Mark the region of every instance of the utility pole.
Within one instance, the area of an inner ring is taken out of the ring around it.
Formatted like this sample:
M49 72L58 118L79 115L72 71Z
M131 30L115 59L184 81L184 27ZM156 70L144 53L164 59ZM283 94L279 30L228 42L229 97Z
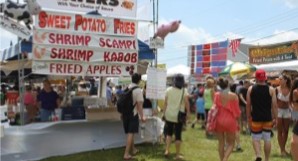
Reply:
M21 47L20 40L21 42L21 38L19 36L17 40L18 52L18 76L19 92L19 97L20 107L19 105L20 111L20 121L21 125L23 125L25 124L25 120L24 99L24 76L23 63L24 65L23 59ZM19 4L19 0L17 0L17 4Z

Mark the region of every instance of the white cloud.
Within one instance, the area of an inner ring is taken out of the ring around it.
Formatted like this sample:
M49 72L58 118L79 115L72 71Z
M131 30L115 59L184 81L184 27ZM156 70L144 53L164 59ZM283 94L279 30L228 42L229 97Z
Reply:
M298 0L284 0L287 7L292 8L297 8L298 6Z

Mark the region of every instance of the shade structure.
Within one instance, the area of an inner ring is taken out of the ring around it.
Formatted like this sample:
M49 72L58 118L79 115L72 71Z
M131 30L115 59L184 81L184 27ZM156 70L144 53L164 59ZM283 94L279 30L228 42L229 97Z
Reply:
M256 71L256 67L252 65L238 62L234 62L236 63L233 63L225 67L219 74L219 76L229 76L233 78L239 78L252 73L252 72Z

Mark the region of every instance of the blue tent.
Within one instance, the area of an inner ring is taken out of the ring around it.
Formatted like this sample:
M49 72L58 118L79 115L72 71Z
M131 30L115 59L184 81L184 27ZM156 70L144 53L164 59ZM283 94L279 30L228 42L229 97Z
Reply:
M29 41L23 40L18 44L16 44L5 49L0 53L0 61L9 60L14 60L18 59L19 48L21 49L21 53L25 52L30 53L32 53L32 38L31 36ZM145 43L139 40L138 39L139 49L139 60L145 60L143 59L149 60L153 60L155 59L155 55L152 49L150 49L148 45Z

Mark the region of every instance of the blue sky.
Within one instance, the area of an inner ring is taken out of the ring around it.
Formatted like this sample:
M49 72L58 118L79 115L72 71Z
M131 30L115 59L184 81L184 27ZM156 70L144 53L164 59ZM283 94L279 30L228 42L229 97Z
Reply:
M242 43L265 44L274 43L298 39L298 29L283 33L284 32L294 28L298 28L298 0L212 0L208 0L204 1L200 0L189 0L185 1L179 0L159 0L159 24L165 24L174 20L181 20L182 24L176 33L170 34L165 38L165 49L158 49L158 63L167 63L167 67L172 67L180 64L185 65L187 64L187 46L192 45L220 41L227 39L239 38L243 38ZM6 31L0 30L1 37L0 50L8 46L11 40L16 43L16 37ZM148 2L151 0L138 0L139 8L144 2ZM277 36L261 39L266 36L276 34ZM5 0L0 0L1 3Z
M158 57L159 63L166 63L168 67L172 67L181 64L185 65L187 61L187 45L221 41L221 40L237 38L245 38L241 41L244 43L261 44L267 44L281 42L291 40L298 39L298 29L282 34L278 34L298 27L298 0L251 0L247 1L241 0L211 0L205 1L197 0L177 1L179 0L166 1L164 0L159 2L159 14L160 24L178 19L182 21L182 24L177 32L167 36L165 43L165 49L159 51ZM277 34L277 36L270 37L266 39L256 40L273 34Z

